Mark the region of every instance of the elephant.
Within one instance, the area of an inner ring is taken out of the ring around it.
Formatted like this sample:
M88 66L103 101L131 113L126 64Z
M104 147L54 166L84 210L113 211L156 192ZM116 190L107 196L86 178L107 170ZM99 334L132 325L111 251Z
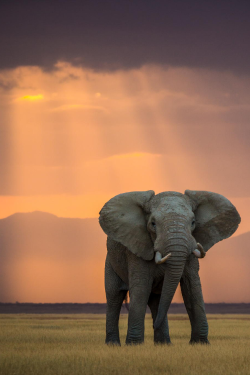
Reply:
M105 287L107 303L106 320L106 344L120 345L119 329L118 325L121 307L129 291L130 301L126 344L139 344L144 342L144 323L147 305L149 306L153 318L154 340L156 344L171 344L167 315L169 307L179 283L191 326L191 336L190 343L208 343L208 327L199 273L199 261L214 244L231 236L236 230L241 220L240 216L233 204L226 198L219 194L211 192L186 190L184 194L172 191L156 194L153 190L129 192L117 195L109 200L100 211L99 224L107 236L107 255L105 265Z

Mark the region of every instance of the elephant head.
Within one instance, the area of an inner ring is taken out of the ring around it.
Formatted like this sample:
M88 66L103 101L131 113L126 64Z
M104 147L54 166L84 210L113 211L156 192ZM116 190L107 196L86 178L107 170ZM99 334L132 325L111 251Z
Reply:
M165 192L155 195L154 191L131 192L117 195L107 202L100 212L99 222L105 233L113 239L122 244L137 256L147 261L154 261L158 264L164 263L165 273L158 313L154 326L159 329L165 317L183 272L188 257L193 256L203 258L208 250L216 243L231 236L237 228L240 221L240 217L236 209L228 199L221 195L205 191L193 191L187 190L184 194L173 192Z

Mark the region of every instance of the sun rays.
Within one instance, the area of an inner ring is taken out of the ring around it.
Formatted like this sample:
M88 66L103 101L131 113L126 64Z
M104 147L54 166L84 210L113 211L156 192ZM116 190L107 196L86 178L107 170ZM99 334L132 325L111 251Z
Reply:
M229 74L219 75L215 72L156 66L145 66L139 69L102 73L76 67L60 61L51 72L42 71L39 67L25 67L7 71L4 77L6 86L12 81L11 89L1 91L2 111L6 120L4 126L9 129L9 136L12 147L9 151L9 160L5 165L5 185L9 187L9 196L16 197L17 210L22 208L23 196L37 196L37 206L33 197L34 209L39 209L41 201L45 201L47 197L65 194L67 200L72 196L88 196L92 194L105 197L111 194L135 189L176 190L183 191L187 187L220 191L229 196L238 195L236 186L234 191L230 191L220 171L223 166L224 174L231 162L231 155L214 164L216 157L228 151L229 140L234 142L238 149L242 148L242 140L234 136L232 132L225 132L225 120L229 129L233 129L234 123L228 119L228 112L233 111L235 104L232 98L234 93L228 82L238 87L237 106L242 105L248 93L243 82ZM241 162L241 153L237 152L237 162L242 169L234 172L243 175L244 167ZM82 206L78 213L79 217L93 216ZM57 213L54 205L53 213Z

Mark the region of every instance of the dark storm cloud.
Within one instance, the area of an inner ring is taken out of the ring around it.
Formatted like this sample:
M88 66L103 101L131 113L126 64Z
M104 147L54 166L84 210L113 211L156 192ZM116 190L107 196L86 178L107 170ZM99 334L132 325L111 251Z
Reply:
M226 69L248 74L250 63L249 39L250 31L250 1L206 1L202 0L142 1L117 0L107 1L100 0L90 1L45 1L13 1L9 0L1 2L0 13L0 68L9 68L21 65L38 65L49 69L59 59L97 69L112 69L137 67L147 63L159 63L178 66L203 67L218 69Z

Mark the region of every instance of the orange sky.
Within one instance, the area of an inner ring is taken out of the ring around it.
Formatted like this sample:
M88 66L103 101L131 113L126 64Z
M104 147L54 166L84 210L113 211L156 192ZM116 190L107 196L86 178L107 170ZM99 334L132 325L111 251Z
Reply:
M127 191L152 189L157 192L171 190L183 192L187 189L213 191L224 195L236 205L242 217L242 223L236 235L250 230L249 118L250 88L249 77L228 72L220 72L206 69L174 68L158 65L146 65L140 68L105 72L76 67L64 62L58 62L55 70L45 71L38 67L22 67L0 71L0 81L5 84L0 87L1 133L1 152L0 219L17 212L46 211L61 217L96 217L103 204L114 195ZM34 265L29 267L27 274L34 272ZM38 271L44 268L40 263ZM51 263L48 268L56 266ZM45 297L47 285L44 289Z

